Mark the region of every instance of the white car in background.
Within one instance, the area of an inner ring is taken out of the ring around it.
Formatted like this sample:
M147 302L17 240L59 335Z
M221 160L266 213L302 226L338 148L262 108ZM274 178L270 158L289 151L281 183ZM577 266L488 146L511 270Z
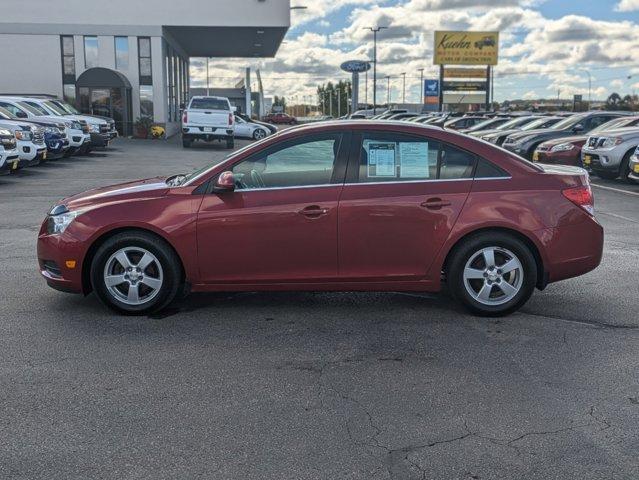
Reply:
M45 160L47 152L44 136L44 130L42 127L24 122L0 119L0 129L7 130L13 134L16 140L16 146L19 157L19 163L14 169L22 168L39 164L41 160Z
M9 130L0 128L0 175L4 175L10 173L11 170L18 168L19 156L16 147L17 146L14 134Z
M5 108L13 115L21 119L38 121L47 120L64 124L70 148L66 152L65 157L81 149L84 144L90 142L90 138L89 129L87 124L74 119L47 114L46 110L39 108L35 108L18 98L4 96L0 98L0 106Z
M270 130L263 126L252 122L248 122L235 114L235 136L243 138L251 138L257 140L264 138L271 134Z

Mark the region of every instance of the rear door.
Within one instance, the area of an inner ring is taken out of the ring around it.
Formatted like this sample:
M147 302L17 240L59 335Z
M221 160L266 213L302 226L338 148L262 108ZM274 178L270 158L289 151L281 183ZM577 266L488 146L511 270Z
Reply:
M476 157L472 154L430 138L396 133L367 132L354 135L346 182L339 204L339 266L341 278L354 281L423 280L433 260L449 234L464 204L472 186Z
M231 112L229 103L227 99L221 98L206 97L204 98L193 98L188 109L188 124L205 127L220 128L226 128L230 124L229 119Z

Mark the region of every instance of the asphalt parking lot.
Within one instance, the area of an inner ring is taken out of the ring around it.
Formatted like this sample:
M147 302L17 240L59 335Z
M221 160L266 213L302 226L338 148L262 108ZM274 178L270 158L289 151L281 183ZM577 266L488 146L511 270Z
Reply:
M595 188L597 216L607 232L603 265L586 276L555 284L536 294L521 312L499 320L469 316L445 296L392 293L269 293L193 295L161 315L148 318L119 317L106 310L93 295L87 298L55 292L39 277L35 252L36 234L47 209L58 198L93 187L137 178L188 171L221 158L228 152L216 144L183 150L178 142L117 140L108 151L53 162L0 179L0 412L0 478L47 479L79 478L349 479L573 479L577 478L632 479L639 476L639 187L608 181Z

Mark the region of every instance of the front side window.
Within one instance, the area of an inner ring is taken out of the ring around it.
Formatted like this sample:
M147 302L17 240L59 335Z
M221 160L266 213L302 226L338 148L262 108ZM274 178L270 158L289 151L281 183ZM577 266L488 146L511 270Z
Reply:
M237 190L325 185L331 183L341 139L341 134L328 134L314 138L289 142L287 145L270 148L258 153L235 165L232 170L236 178Z
M98 40L96 36L85 36L84 39L85 61L85 67L86 69L97 67L99 62L98 57Z
M11 113L14 117L23 118L27 118L28 116L26 112L15 105L10 103L0 102L0 107L5 109Z
M36 103L29 101L19 102L18 103L19 106L26 109L37 116L42 116L49 115L51 114L47 110Z
M115 40L115 63L116 69L121 71L129 69L129 52L128 37L124 37L116 36L114 42Z

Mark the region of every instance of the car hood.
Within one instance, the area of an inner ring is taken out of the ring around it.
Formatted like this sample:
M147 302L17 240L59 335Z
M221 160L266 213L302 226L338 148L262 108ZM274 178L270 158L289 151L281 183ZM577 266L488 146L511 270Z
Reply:
M139 198L155 198L163 196L168 192L169 188L166 183L166 177L154 177L93 189L67 197L58 202L58 205L64 204L69 210L76 210L106 203L117 202Z
M104 120L98 119L97 117L81 114L83 115L71 114L63 116L71 119L82 120L83 120L90 124L98 125L100 124L107 123L109 123Z
M588 137L584 135L580 135L576 136L571 136L552 139L544 142L544 145L550 146L554 146L560 144L568 143L572 143L576 145L583 145Z
M591 134L590 136L601 137L621 137L625 139L633 138L639 136L639 127L634 126L632 127L626 127L608 130L603 131L598 133Z
M476 137L482 137L488 135L504 133L506 133L511 132L507 130L489 129L485 129L487 130L482 130L470 132L468 132L468 134ZM512 130L512 132L516 132L518 130Z
M96 119L97 120L103 121L110 124L110 123L114 123L114 121L113 119L109 117L96 115L90 114L82 114L83 117Z

